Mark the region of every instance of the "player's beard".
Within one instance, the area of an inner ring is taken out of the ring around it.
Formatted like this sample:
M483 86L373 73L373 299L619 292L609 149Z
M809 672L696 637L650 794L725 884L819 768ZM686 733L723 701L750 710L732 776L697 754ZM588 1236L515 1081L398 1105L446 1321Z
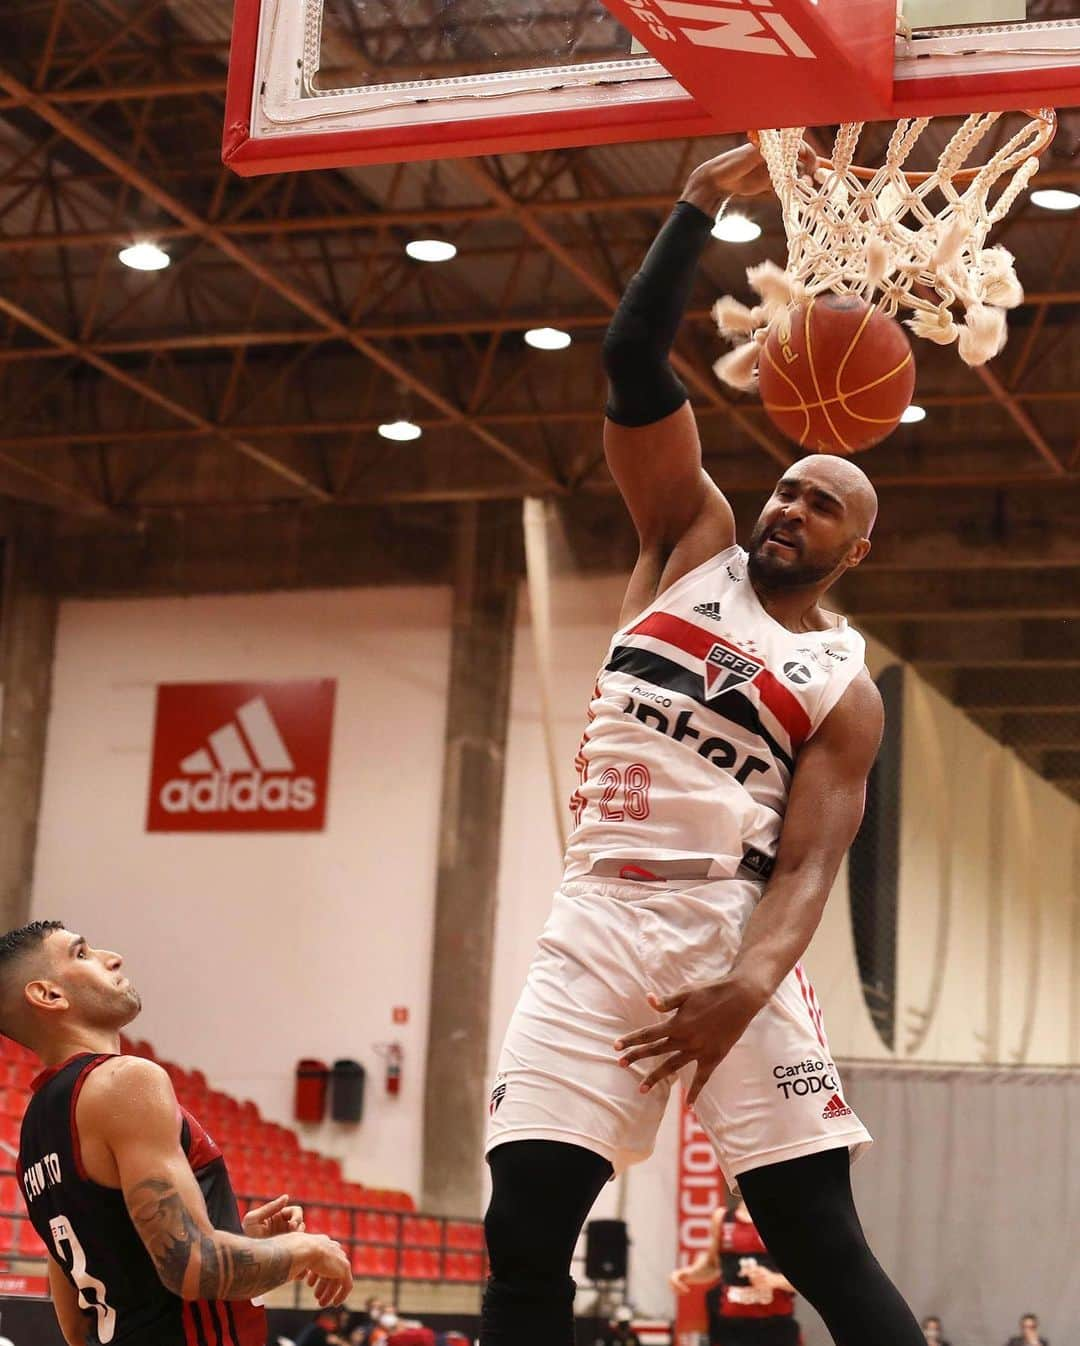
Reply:
M748 566L748 574L756 588L774 592L779 591L810 588L819 584L837 571L848 551L848 545L826 558L806 559L800 555L790 560L764 552L763 548L772 530L759 523L750 540Z

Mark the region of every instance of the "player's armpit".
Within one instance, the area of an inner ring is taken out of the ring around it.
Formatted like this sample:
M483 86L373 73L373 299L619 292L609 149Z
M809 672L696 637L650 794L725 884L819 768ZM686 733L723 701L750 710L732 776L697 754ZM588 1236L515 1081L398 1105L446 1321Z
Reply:
M50 1295L61 1333L68 1346L85 1346L90 1324L89 1318L79 1307L76 1290L53 1258L48 1257L47 1267Z

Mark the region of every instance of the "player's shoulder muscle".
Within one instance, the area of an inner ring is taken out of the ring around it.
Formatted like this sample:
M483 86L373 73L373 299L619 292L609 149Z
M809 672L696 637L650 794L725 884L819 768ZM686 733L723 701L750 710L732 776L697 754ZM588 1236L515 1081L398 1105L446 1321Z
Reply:
M868 670L864 666L855 677L826 718L815 738L820 746L842 754L853 767L865 766L867 772L880 746L884 724L884 709L881 695Z
M144 1136L163 1128L166 1133L175 1129L178 1106L172 1083L166 1071L154 1062L131 1056L118 1056L101 1064L87 1078L79 1097L79 1121L81 1131L90 1126L102 1140L122 1139L125 1135L136 1132Z

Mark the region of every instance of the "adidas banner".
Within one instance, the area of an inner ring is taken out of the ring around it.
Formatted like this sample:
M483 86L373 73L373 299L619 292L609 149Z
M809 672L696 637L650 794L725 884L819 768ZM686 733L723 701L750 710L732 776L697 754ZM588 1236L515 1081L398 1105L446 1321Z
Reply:
M158 685L146 830L152 832L321 831L325 821L334 702L336 683L328 678L274 682L181 683Z

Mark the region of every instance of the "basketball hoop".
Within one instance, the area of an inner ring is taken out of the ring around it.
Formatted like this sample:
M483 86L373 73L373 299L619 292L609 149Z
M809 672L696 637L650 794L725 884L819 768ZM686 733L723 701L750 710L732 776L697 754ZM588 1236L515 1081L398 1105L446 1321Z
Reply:
M935 169L925 172L904 168L932 118L901 118L890 139L884 164L872 169L854 163L863 123L841 124L829 160L819 160L812 181L800 167L804 127L754 132L781 206L789 246L786 271L769 262L749 270L746 276L763 301L751 310L728 296L718 302L713 312L722 335L740 345L713 366L719 378L737 388L749 388L756 380L757 356L772 326L783 323L790 307L823 292L857 295L890 317L907 310L907 324L918 336L944 346L957 341L960 357L970 365L983 364L1001 351L1007 338L1006 312L1024 299L1011 254L1001 246L985 247L990 228L1004 218L1039 168L1039 157L1055 136L1058 118L1052 108L1029 112L1026 125L981 165L969 162L1002 113L978 113L968 116L945 146ZM991 205L988 198L997 183L1003 187Z

